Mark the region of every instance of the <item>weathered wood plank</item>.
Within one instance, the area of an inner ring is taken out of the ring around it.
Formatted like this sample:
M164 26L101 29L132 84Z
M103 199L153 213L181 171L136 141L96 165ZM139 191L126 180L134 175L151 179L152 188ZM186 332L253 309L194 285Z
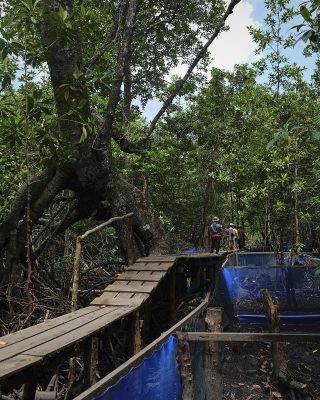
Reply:
M115 298L116 292L104 292L101 296L93 300L90 304L98 306L104 305L111 306L128 306L134 308L138 307L140 305L149 297L148 294L137 293L133 294L125 293L120 293L118 297L117 295ZM128 295L128 298L124 298L120 296L121 295Z
M181 331L178 335L178 358L180 366L180 372L182 387L182 391L181 400L194 400L194 388L192 368L192 364L191 360L189 343L185 338Z
M220 354L220 346L219 342L209 341L205 343L205 351L204 370L206 389L206 399L209 400L222 399L223 397L222 369ZM207 311L205 320L206 324L206 327L209 332L222 332L222 308L208 308Z
M223 332L219 333L203 332L189 332L185 333L187 340L192 341L209 341L232 342L307 342L320 342L320 333L305 334L295 333L237 333Z
M71 331L57 338L46 343L44 343L25 352L25 354L36 356L46 356L52 354L65 348L90 336L91 334L96 332L132 312L132 308L128 307L116 307L113 311L107 314L101 316L93 321L82 326L79 326Z
M20 371L28 367L30 367L42 361L42 357L26 355L18 355L16 356L11 358L2 362L1 361L0 375L0 379L4 378Z
M165 275L166 273L165 271L159 272L161 271L142 271L130 270L130 271L123 273L117 277L117 281L123 281L121 280L132 281L143 281L156 282L160 281Z
M168 256L152 256L140 258L135 261L139 263L142 262L170 262L174 263L178 256L174 255Z
M157 286L157 282L130 282L127 284L125 284L125 281L118 281L120 282L115 282L114 284L107 286L104 290L104 292L117 292L136 293L151 293L153 289ZM138 285L140 283L143 285Z
M29 350L43 343L47 343L66 334L71 331L75 330L78 326L86 325L92 323L93 325L95 320L100 318L117 310L117 308L113 307L106 307L104 308L93 308L92 312L81 317L48 330L40 333L17 343L13 345L9 345L0 349L0 361L6 360L19 354L24 353ZM81 336L79 336L77 340L81 340Z
M142 266L139 264L135 264L131 266L126 270L129 271L168 271L173 265L173 263L146 263L146 265Z
M90 307L90 306L71 313L52 319L50 319L41 323L13 333L0 337L0 352L1 354L1 349L7 346L21 341L39 334L55 327L59 326L83 316L97 310L96 307Z

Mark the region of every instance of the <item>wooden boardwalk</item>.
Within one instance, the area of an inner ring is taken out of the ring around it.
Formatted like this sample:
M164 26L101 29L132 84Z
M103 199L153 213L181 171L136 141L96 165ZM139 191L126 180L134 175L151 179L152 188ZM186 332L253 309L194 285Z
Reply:
M93 300L89 306L71 313L44 322L37 325L0 338L0 384L10 377L18 373L29 372L35 367L45 365L45 361L62 352L74 347L76 343L80 342L138 309L156 288L161 280L171 271L177 260L182 258L197 261L206 261L208 266L214 259L222 257L211 254L196 254L191 256L186 255L160 256L155 256L139 259L123 273L118 276L115 282L106 287L102 295Z

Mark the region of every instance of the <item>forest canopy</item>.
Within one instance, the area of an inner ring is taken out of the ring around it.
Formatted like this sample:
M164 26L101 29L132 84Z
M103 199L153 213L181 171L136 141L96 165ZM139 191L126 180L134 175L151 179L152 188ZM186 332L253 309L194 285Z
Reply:
M78 232L101 221L130 212L134 212L133 227L136 254L146 255L155 250L177 251L177 238L185 244L202 246L208 223L217 214L225 227L230 221L244 226L251 244L274 246L285 241L318 249L320 236L319 157L319 63L310 82L305 80L302 68L286 59L284 50L300 39L306 42L306 53L318 54L319 2L312 0L295 9L288 0L265 0L267 12L264 28L249 28L261 55L255 64L236 65L233 71L212 69L210 79L206 81L203 72L210 66L209 45L227 29L227 19L241 0L188 0L184 1L122 0L115 1L45 0L11 0L1 3L0 42L0 260L3 298L10 299L12 294L28 293L33 278L42 274L47 281L58 264L56 278L60 283L71 264L69 240ZM110 248L104 252L106 257L123 259L128 232L126 224L117 222L109 233ZM162 102L162 106L151 122L143 116L142 107L155 98ZM165 78L173 68L183 63L190 67L184 77L175 77L168 83ZM282 30L284 23L293 29Z

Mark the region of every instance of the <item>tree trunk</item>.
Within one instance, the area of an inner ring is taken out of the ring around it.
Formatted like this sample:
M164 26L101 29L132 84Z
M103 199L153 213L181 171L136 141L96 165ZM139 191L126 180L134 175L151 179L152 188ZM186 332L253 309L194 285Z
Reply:
M301 241L300 237L299 218L299 205L298 192L297 187L294 191L294 218L295 236L294 234L295 239L295 243L296 245L300 243ZM297 162L295 162L294 171L294 181L296 184L298 177L298 166Z
M162 233L159 221L141 191L124 181L117 171L112 158L112 117L97 125L97 135L94 146L91 138L80 143L82 128L91 115L88 91L84 84L74 78L74 70L82 66L81 44L77 38L60 39L58 31L50 19L50 14L57 11L60 5L70 13L73 8L73 0L43 0L44 14L41 34L46 54L58 117L58 132L62 141L60 152L56 160L52 160L51 166L31 177L29 186L30 198L30 218L33 227L54 202L56 196L66 189L72 192L76 199L75 209L60 224L54 231L60 233L79 220L90 217L97 220L104 220L134 211L133 234L135 241L135 252L139 255L148 255L152 248L157 249ZM0 227L0 250L4 263L4 269L0 272L3 285L16 281L22 274L19 263L26 262L27 219L26 210L28 188L25 183L20 189L5 222ZM121 248L125 254L127 247L126 241L128 233L125 220L114 225L119 237ZM126 30L127 38L130 37L130 30L133 26L136 0L131 0L127 11ZM113 104L109 108L109 113L113 112L118 100L116 92ZM126 45L123 43L119 57L125 55ZM77 121L77 112L81 108L81 121ZM119 87L119 82L115 80L115 86ZM80 105L84 100L85 106Z

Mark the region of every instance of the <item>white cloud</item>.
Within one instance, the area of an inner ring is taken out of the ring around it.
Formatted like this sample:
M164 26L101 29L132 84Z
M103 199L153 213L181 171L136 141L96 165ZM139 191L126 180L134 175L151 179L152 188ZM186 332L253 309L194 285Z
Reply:
M229 31L221 33L209 48L210 53L213 60L208 69L207 75L210 80L210 71L211 67L215 67L226 70L232 70L235 64L251 62L259 58L254 53L256 46L247 29L248 26L261 27L260 23L252 18L253 6L248 1L244 0L239 3L227 21L227 25L230 27ZM148 119L152 119L161 106L161 104L158 99L154 99L149 101L142 114ZM181 64L181 65L171 70L170 74L164 78L169 81L173 75L183 76L187 70L188 66Z
M233 13L228 17L227 24L230 29L226 32L222 32L216 40L212 44L209 49L211 57L213 60L209 67L208 77L210 74L210 67L215 67L226 70L232 70L235 64L248 62L249 63L257 59L257 57L254 53L256 46L247 29L248 26L261 27L260 23L252 18L253 6L245 0L236 7ZM171 71L170 76L175 75L173 74L183 76L187 69L187 65L180 65Z
M247 29L248 26L260 27L260 23L252 19L251 15L253 11L253 6L245 1L239 3L234 12L228 19L227 22L230 28L229 32L223 32L213 43L210 48L210 52L213 59L212 65L221 69L232 70L235 64L249 62L251 62L256 59L256 55L254 53L256 46Z

